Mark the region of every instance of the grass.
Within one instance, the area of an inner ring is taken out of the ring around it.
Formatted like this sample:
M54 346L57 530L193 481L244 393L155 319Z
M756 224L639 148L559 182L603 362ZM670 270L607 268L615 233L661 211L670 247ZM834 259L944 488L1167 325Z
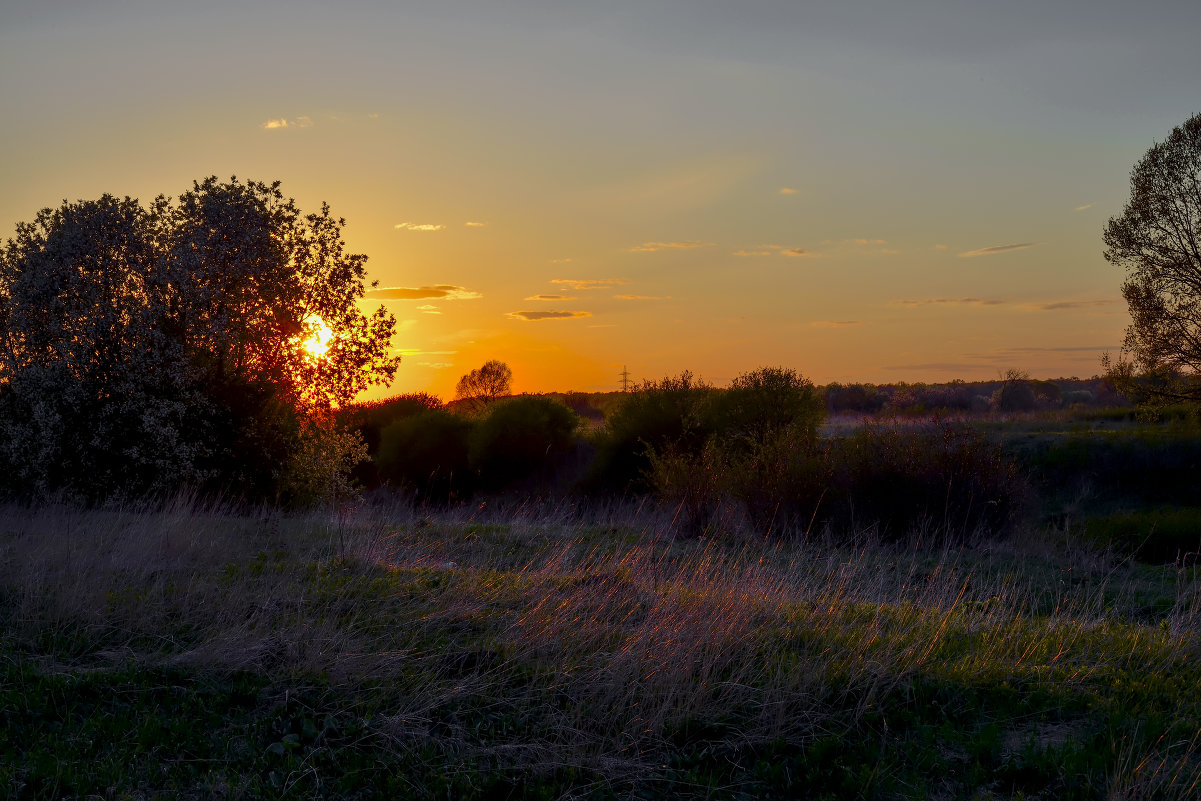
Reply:
M10 798L676 798L1190 798L1201 785L1201 576L1192 566L1139 564L1052 530L1022 532L1005 541L954 549L914 537L905 543L764 542L739 531L682 540L659 510L618 506L582 510L563 504L461 509L430 516L405 507L373 506L311 516L243 515L183 503L156 510L6 509L0 512L0 782Z

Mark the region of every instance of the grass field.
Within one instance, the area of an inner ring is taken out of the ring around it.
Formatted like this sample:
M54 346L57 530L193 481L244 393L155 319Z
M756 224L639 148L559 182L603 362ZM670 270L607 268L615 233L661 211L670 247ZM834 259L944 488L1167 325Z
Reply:
M764 542L737 531L688 540L676 537L670 511L615 504L585 509L563 504L470 507L427 517L404 506L369 506L309 516L244 515L182 503L152 511L6 508L0 515L0 785L10 798L789 798L1192 798L1201 788L1201 575L1189 564L1148 565L1098 550L1061 529L1027 527L1003 541L950 549L917 532L904 543L882 544L844 532L841 542Z

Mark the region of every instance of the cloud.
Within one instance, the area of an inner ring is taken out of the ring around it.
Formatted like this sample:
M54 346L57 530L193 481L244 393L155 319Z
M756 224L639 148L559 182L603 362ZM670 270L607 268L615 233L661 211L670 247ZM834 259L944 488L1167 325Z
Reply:
M1034 304L1033 308L1040 311L1046 311L1065 310L1108 306L1120 303L1120 301L1115 299L1108 300L1074 301L1063 301L1038 304Z
M467 227L475 228L486 227L488 223L476 221L468 221L463 224Z
M778 190L778 194L783 195L792 195L797 194L798 190L794 188L788 187L782 187Z
M557 259L553 259L549 260L551 264L564 264L573 262L571 258L559 258Z
M403 222L395 225L393 229L426 232L434 232L444 230L445 226L440 224L421 224L409 222Z
M640 245L630 248L630 252L655 252L667 249L693 249L713 246L715 243L711 242L691 241L683 241L679 242L646 242Z
M821 245L830 245L837 244L847 246L878 246L887 244L887 240L868 238L851 238L839 240L822 240Z
M1007 301L999 299L989 299L969 297L963 298L933 298L918 300L897 300L891 301L891 305L896 305L912 307L930 305L962 305L989 306L1004 305Z
M431 314L438 315L442 314L442 313L437 306L426 304L427 305L418 306L417 309L427 314Z
M732 255L742 257L769 256L775 255L773 250L759 250L753 251L744 249L732 253Z
M820 255L801 248L792 248L790 249L785 249L781 251L783 255L794 258L816 258Z
M629 284L628 279L618 278L607 278L605 279L551 279L550 283L567 287L573 290L580 291L593 290Z
M441 362L418 362L418 366L423 366L438 370L445 369L453 366L453 363Z
M940 251L944 251L948 249L948 246L944 244L935 244L933 249Z
M957 255L961 258L971 258L992 255L1026 249L1034 246L1038 243L1018 243L984 248L960 253Z
M670 296L651 296L631 294L620 294L614 296L615 299L636 301L637 300L665 300L670 299Z
M848 320L844 321L817 321L811 322L811 327L826 328L839 328L855 326L864 324L863 322L858 320Z
M511 312L506 315L510 318L533 322L538 321L560 319L584 318L593 316L590 312L584 311L563 311L553 310L551 311L521 311Z
M475 299L483 296L479 293L459 286L447 285L412 287L387 287L365 291L365 296L387 300L412 300L431 299L454 300Z
M1092 208L1094 204L1093 203L1089 203L1074 208L1074 212L1080 212Z
M558 294L540 294L524 298L527 301L561 301L574 300L577 298Z
M313 123L312 119L307 116L301 116L294 119L280 118L270 119L262 123L259 127L265 130L274 130L292 128L305 128L312 127Z

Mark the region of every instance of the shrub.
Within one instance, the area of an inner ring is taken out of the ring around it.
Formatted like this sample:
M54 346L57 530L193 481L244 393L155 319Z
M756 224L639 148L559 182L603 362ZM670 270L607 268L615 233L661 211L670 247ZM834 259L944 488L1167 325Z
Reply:
M642 383L626 396L609 419L606 428L596 441L597 452L588 476L588 485L594 489L621 492L643 492L654 488L647 474L651 467L649 455L651 449L668 449L690 455L698 454L713 431L714 421L706 408L714 390L685 370L680 376Z
M401 418L382 430L376 464L381 479L414 490L419 500L441 504L470 493L476 482L469 460L469 442L474 425L470 420L443 410L428 410L417 415Z
M827 454L831 522L842 524L878 524L883 537L902 537L916 527L932 523L951 537L965 537L982 530L1001 531L1013 520L1025 500L1026 484L1014 461L1004 456L999 446L964 425L947 423L916 427L866 425L849 437L834 442Z
M816 440L817 430L825 414L824 406L810 381L792 369L768 366L736 377L730 389L719 395L712 406L714 417L712 427L723 440L741 443L752 448L761 447L771 440L777 439L787 429L793 429L802 440Z
M471 436L469 450L470 462L486 484L497 487L516 479L526 478L551 466L569 450L580 419L563 403L548 397L524 396L494 404L488 415L478 423Z

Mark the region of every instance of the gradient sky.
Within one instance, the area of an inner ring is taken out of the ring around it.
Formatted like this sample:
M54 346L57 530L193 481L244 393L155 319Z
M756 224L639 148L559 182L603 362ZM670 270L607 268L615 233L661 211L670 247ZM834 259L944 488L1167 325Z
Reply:
M0 212L3 237L43 207L108 193L142 198L179 193L206 175L274 180L307 211L326 201L347 221L347 245L369 255L368 272L386 289L371 299L395 312L404 360L390 393L424 390L450 397L459 375L493 357L511 364L517 391L614 390L623 364L637 381L691 370L716 384L764 364L792 366L818 382L989 379L1012 367L1043 377L1095 375L1102 351L1118 347L1128 317L1119 291L1123 273L1102 260L1101 228L1127 200L1129 170L1150 145L1201 108L1201 4L1193 2L954 2L874 0L833 3L665 1L225 2L0 0L0 97L4 109Z

